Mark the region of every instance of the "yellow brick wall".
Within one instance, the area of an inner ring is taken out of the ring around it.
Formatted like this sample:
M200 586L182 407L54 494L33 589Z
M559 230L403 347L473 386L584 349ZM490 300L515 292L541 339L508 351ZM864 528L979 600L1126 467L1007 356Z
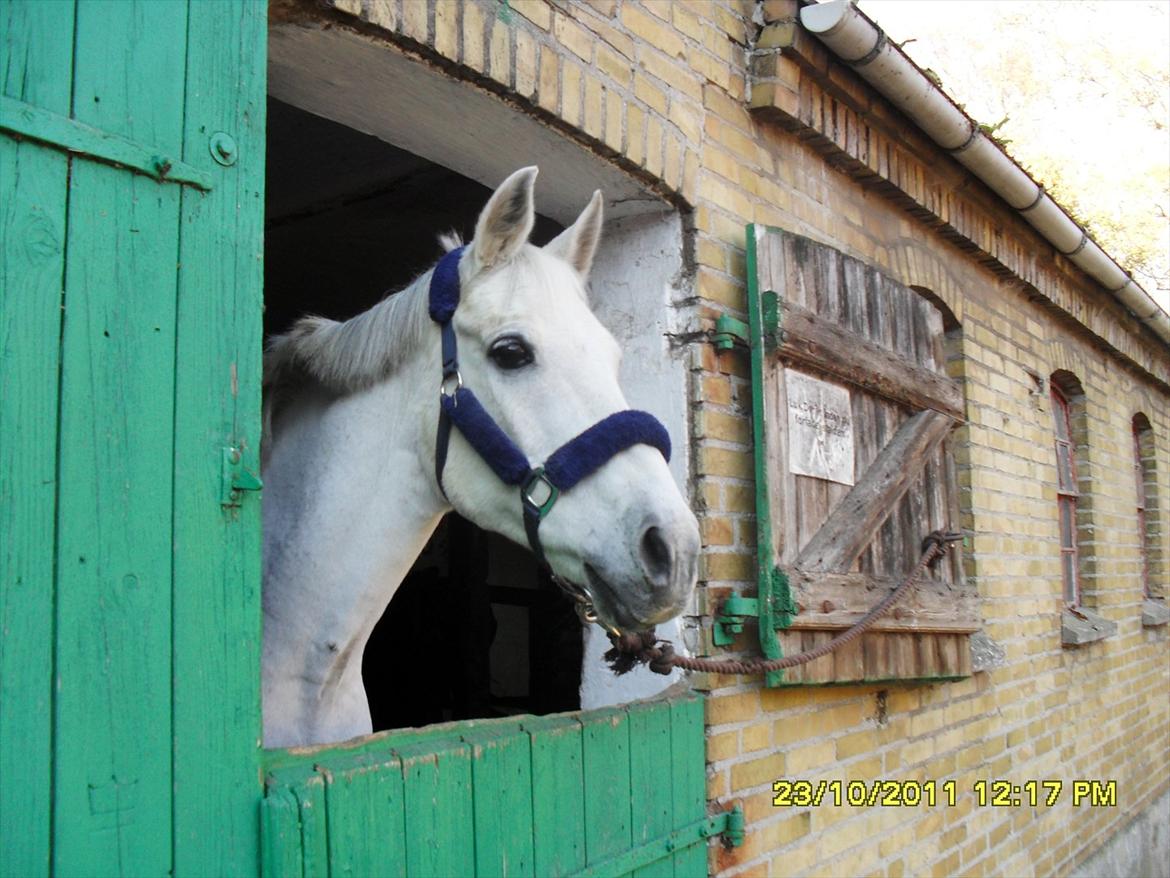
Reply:
M698 329L711 331L719 313L745 317L745 223L764 223L822 240L944 300L963 326L952 371L965 385L968 423L956 442L968 574L978 586L987 632L1007 650L1005 666L957 683L767 690L755 679L708 677L708 788L713 807L742 802L749 825L743 848L710 850L711 872L730 875L1046 875L1066 873L1170 785L1170 639L1166 628L1143 629L1130 432L1133 414L1145 412L1157 437L1160 579L1170 578L1170 402L1167 347L1127 327L1132 318L866 89L804 34L762 61L751 94L749 56L763 21L780 24L766 39L783 46L796 0L508 0L335 0L333 16L489 89L616 163L691 213L695 291L702 304ZM704 539L701 606L711 608L732 589L754 594L755 538L749 367L746 355L701 342L693 359L694 498ZM1080 463L1091 493L1084 499L1085 604L1119 625L1115 637L1074 650L1060 646L1061 591L1048 376L1057 368L1074 372L1084 387L1088 451ZM779 779L955 781L958 802L948 807L772 807L772 782ZM980 806L972 790L980 780L1064 780L1062 799L1052 808ZM1071 783L1078 779L1116 781L1117 807L1072 806ZM754 631L737 644L750 654Z

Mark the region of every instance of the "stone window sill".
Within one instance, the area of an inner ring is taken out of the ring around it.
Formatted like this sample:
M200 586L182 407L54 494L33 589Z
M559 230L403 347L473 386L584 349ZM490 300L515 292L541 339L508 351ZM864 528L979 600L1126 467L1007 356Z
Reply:
M1062 643L1066 646L1079 646L1104 639L1115 634L1117 630L1117 624L1104 618L1097 614L1079 606L1076 610L1065 609L1062 614Z
M1165 625L1170 621L1170 608L1163 599L1146 599L1142 605L1142 626L1147 627L1153 627Z

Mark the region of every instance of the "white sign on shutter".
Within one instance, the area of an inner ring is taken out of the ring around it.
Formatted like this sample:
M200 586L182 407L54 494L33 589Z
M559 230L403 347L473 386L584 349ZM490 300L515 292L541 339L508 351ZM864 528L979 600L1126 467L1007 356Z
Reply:
M847 388L787 368L785 372L788 413L788 434L790 446L789 464L791 472L849 485L854 485L854 445L850 393Z

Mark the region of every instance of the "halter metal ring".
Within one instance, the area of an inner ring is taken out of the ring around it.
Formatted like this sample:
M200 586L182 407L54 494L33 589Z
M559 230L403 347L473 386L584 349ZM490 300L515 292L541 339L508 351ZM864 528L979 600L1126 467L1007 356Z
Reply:
M441 396L454 398L459 390L463 388L463 380L460 372L456 369L453 373L445 374L441 381L439 391ZM454 379L454 387L451 387L449 393L448 390L452 379Z
M521 488L521 496L524 503L536 511L540 519L544 518L552 508L559 496L559 490L545 475L543 467L536 467L528 475Z

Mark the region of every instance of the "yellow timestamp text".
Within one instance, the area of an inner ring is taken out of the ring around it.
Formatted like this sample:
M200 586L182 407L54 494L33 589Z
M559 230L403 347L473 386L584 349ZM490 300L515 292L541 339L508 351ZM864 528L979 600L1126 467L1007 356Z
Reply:
M862 807L918 807L955 806L962 791L957 781L913 780L778 780L773 783L773 806L778 807L815 807L823 805ZM1074 806L1117 807L1117 782L1113 780L1028 780L1018 784L1007 780L975 780L969 788L978 807L1053 807L1067 794Z

